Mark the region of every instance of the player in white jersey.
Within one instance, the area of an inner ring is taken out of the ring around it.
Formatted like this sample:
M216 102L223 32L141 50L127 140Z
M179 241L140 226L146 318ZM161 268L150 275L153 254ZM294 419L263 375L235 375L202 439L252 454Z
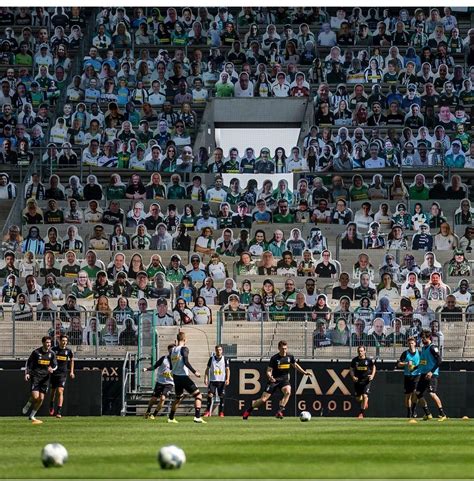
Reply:
M219 407L219 417L224 417L225 387L229 385L230 379L230 374L229 361L223 354L223 347L220 345L215 345L215 353L211 355L207 364L204 381L207 386L208 384L207 407L204 417L209 417L211 414L211 406L213 397L217 394L220 400Z
M164 355L157 360L154 365L147 368L143 368L143 372L149 371L157 369L156 376L156 381L152 396L150 400L145 414L145 418L153 420L157 416L170 392L174 389L174 385L170 362L169 355ZM158 403L153 414L150 413L153 406L158 400ZM175 345L171 343L168 347L168 352L169 354L174 346Z
M189 350L185 345L186 341L185 333L181 331L177 335L177 345L172 348L169 356L175 388L175 393L176 397L171 407L168 423L179 423L175 418L176 410L184 395L184 391L187 391L190 395L194 397L195 415L193 419L195 423L207 423L202 418L200 413L202 400L202 395L199 389L189 376L189 370L197 377L200 378L200 373L192 367L188 360Z

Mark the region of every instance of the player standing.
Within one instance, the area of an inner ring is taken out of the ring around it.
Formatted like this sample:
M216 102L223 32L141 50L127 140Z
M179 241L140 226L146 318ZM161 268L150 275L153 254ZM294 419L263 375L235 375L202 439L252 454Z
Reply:
M416 370L420 362L420 354L416 347L416 339L410 336L407 340L408 348L401 355L397 365L400 368L404 367L404 381L405 403L408 418L416 418L416 396L415 392L419 377Z
M283 396L279 404L279 408L276 414L276 418L283 419L286 406L291 395L290 374L290 367L294 368L304 375L310 376L310 373L304 370L296 361L293 355L288 353L288 343L282 339L278 344L278 348L279 352L271 357L269 364L266 371L268 382L264 391L258 400L251 402L250 406L242 413L243 420L247 420L253 410L258 408L266 403L269 398L278 390L282 391Z
M193 421L196 423L207 423L202 418L200 413L202 400L202 395L199 389L189 376L189 370L197 377L200 378L200 373L191 366L188 359L189 353L189 349L185 346L186 342L186 337L184 332L177 333L177 345L171 349L170 358L170 363L172 370L173 379L175 386L175 392L176 398L173 403L169 414L168 423L179 423L175 418L175 413L178 406L184 396L184 391L186 391L194 397L195 413Z
M366 350L365 346L360 346L357 348L358 356L352 359L351 366L351 377L354 382L355 395L358 402L360 402L361 408L358 416L359 420L364 418L365 411L368 407L368 397L370 390L370 385L376 374L376 368L374 359L366 357Z
M224 417L225 387L229 385L230 379L230 372L229 361L223 354L223 347L220 345L215 345L215 353L211 355L207 364L204 381L207 386L208 384L207 404L207 408L204 416L207 417L211 415L211 406L213 397L217 394L219 397L219 417Z
M174 385L169 356L174 345L173 343L168 346L168 354L161 357L156 361L154 365L147 368L143 368L144 372L157 369L157 374L155 386L145 414L145 418L150 419L154 419L162 408L165 401L169 394L173 389ZM158 403L153 414L150 413L153 406L159 399Z
M428 389L431 397L436 404L439 412L438 421L442 422L448 419L443 409L442 403L437 393L437 389L439 374L439 367L441 363L441 357L438 348L432 343L431 336L431 331L427 330L423 330L421 334L422 346L419 365L415 372L420 375L416 388L416 394L417 400L423 408L424 412L423 420L431 420L433 417L429 410L426 399L424 397L424 392Z
M59 345L53 347L52 350L56 355L57 364L57 368L55 372L51 374L51 395L49 412L50 416L56 415L57 418L61 418L64 395L64 391L69 371L69 377L73 380L75 376L74 371L74 355L71 349L67 348L68 342L68 335L61 335ZM54 408L54 403L56 399L56 393L58 399L56 411ZM68 362L71 363L68 370Z
M29 399L23 408L22 413L26 415L32 407L29 417L33 424L42 424L43 422L35 417L42 404L49 387L49 377L57 368L56 354L51 349L51 337L45 335L42 339L42 346L34 350L30 355L27 362L25 372L25 381L31 381L31 394Z

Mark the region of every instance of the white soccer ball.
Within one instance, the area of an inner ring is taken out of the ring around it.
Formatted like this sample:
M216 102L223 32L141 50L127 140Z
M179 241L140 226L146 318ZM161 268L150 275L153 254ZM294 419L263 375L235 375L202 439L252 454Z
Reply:
M186 461L186 457L184 451L180 448L174 445L169 445L161 448L158 453L158 462L162 469L177 469L183 466Z
M45 467L61 467L68 459L68 453L65 447L58 443L52 443L44 446L41 453L41 458L42 462Z
M309 422L311 419L311 414L307 411L302 411L300 414L300 421L303 422Z

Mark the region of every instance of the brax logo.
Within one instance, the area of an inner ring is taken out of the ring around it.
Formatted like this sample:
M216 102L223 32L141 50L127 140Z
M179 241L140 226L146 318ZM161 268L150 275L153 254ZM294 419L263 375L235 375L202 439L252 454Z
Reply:
M110 380L114 380L118 381L119 379L119 373L117 368L111 367L110 368L106 367L102 368L102 369L98 367L84 367L81 369L86 370L90 370L101 371L103 379L108 381Z
M334 369L327 369L324 371L329 377L332 383L324 393L317 378L322 378L320 373L317 377L311 369L307 369L312 375L303 377L300 381L295 394L300 395L306 390L313 390L316 395L331 395L338 394L346 396L350 396L352 392L345 386L344 380L349 373L349 369L344 369L338 374ZM260 380L260 372L256 369L239 369L239 395L254 395L260 392L262 387Z

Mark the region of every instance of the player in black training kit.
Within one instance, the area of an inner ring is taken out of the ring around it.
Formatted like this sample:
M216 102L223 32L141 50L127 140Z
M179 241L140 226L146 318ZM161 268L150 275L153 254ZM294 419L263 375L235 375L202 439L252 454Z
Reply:
M59 345L53 347L52 350L56 355L58 368L51 376L51 395L49 412L50 416L56 415L57 418L61 418L64 394L64 390L68 375L68 370L70 379L75 378L74 369L74 355L71 349L67 348L68 342L68 335L61 335L60 338ZM57 406L55 411L54 404L57 396ZM68 368L68 361L70 364Z
M31 381L31 396L27 402L22 411L25 416L32 407L29 417L33 424L42 424L43 422L35 417L42 404L49 387L49 380L50 376L57 368L56 354L51 349L51 337L45 335L42 339L42 346L31 353L26 364L25 375L25 381Z
M147 368L143 368L143 372L157 370L156 377L156 383L145 414L145 418L148 419L154 420L163 406L166 399L173 390L174 389L174 385L169 356L174 345L175 344L168 344L168 355L164 355L157 360L154 365ZM153 414L150 413L153 406L159 399L159 401Z
M374 359L366 357L366 348L362 346L357 347L358 356L354 358L351 363L351 377L354 382L355 396L360 403L361 407L358 417L360 419L364 418L364 413L368 406L368 397L370 390L370 385L376 374L376 368Z
M267 400L278 390L282 391L283 397L280 401L279 408L275 418L283 419L286 406L291 394L290 375L290 367L294 368L304 375L309 376L309 372L304 370L296 361L293 355L288 354L288 346L287 342L282 340L278 344L279 352L271 357L266 373L268 378L267 386L259 399L252 402L248 408L242 414L243 419L247 420L253 410L258 408L267 402Z

